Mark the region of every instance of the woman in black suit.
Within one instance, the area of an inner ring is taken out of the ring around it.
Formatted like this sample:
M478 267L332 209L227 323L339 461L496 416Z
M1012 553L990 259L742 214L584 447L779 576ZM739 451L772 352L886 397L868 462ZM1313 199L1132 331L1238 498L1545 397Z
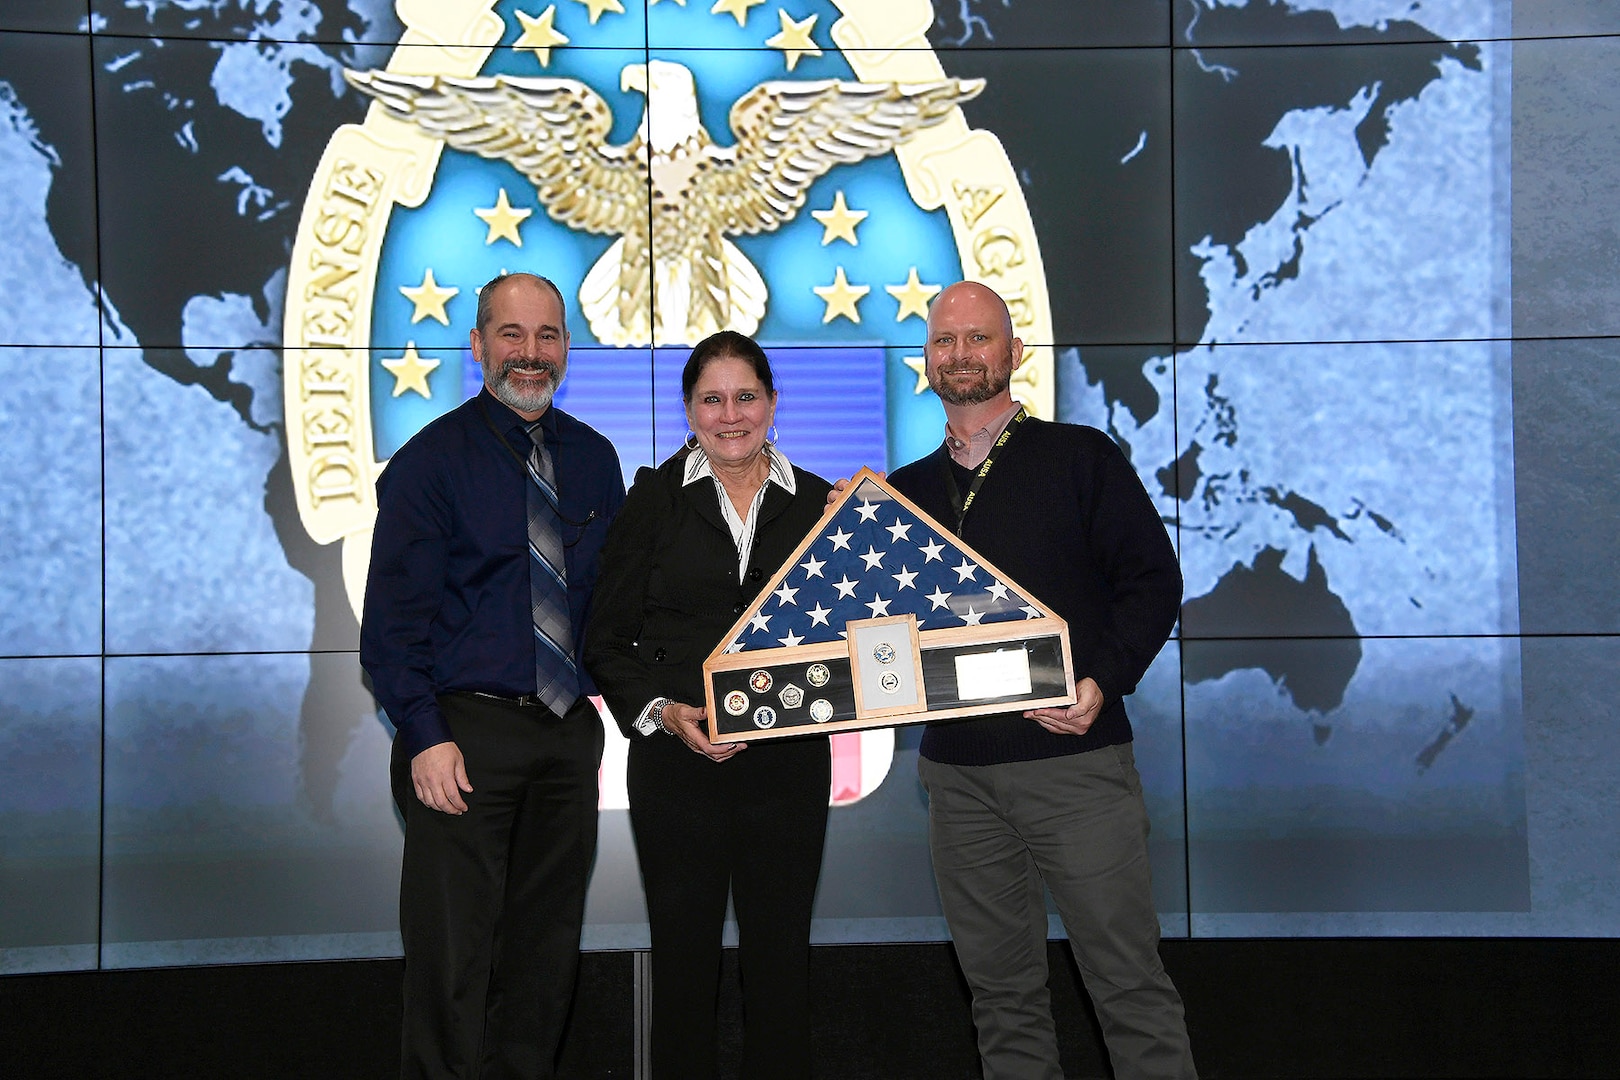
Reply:
M682 391L694 441L657 468L641 469L606 539L584 651L584 661L630 741L627 778L631 818L647 901L652 943L652 1064L655 1080L717 1076L716 1008L723 922L729 891L738 923L744 1023L743 1076L779 1080L810 1076L808 974L811 909L821 864L830 784L829 744L825 736L717 745L707 739L701 664L823 514L829 483L792 465L765 436L773 423L777 396L768 359L753 339L727 330L699 342L683 370Z

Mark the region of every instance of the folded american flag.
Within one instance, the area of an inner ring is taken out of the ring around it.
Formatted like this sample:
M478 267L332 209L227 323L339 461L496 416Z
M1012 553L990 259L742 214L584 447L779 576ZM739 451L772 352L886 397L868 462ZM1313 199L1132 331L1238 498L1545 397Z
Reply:
M965 550L951 533L900 499L867 470L861 470L833 514L774 582L775 588L759 600L724 651L731 653L828 642L846 637L844 627L849 621L908 614L914 615L921 631L1045 617L1047 613Z

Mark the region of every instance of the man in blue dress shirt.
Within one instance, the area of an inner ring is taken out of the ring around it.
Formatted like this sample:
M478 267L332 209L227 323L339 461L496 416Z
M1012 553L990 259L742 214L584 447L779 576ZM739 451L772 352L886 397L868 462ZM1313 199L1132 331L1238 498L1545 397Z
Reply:
M406 958L402 1074L406 1079L450 1077L551 1078L574 987L587 881L595 849L603 726L587 695L596 692L577 657L605 532L625 497L620 463L609 440L550 403L567 369L568 336L563 296L546 278L521 273L500 275L482 289L470 346L484 373L481 393L427 425L394 455L378 482L379 503L361 631L360 660L396 731L392 759L393 792L406 826L401 892L401 928ZM544 457L555 497L541 516L561 544L564 586L531 570L534 465ZM546 608L556 612L549 636L536 629ZM563 694L546 673L549 664L563 676Z

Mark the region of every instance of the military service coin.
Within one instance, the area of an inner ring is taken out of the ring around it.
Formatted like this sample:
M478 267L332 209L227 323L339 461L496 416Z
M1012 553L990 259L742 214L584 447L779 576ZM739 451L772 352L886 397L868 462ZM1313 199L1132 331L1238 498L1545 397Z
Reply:
M890 664L895 660L896 652L893 646L886 642L881 642L873 649L873 655L877 662L884 665Z
M768 729L774 726L777 720L777 714L771 706L761 706L754 711L753 722L759 729Z
M791 683L784 686L779 693L779 699L783 707L787 709L797 709L802 705L804 693L802 689Z
M773 684L773 678L767 670L756 670L750 675L749 682L753 689L758 693L764 693L769 691Z
M830 678L829 668L825 664L814 663L807 668L805 676L808 682L813 686L818 688L826 685Z
M812 720L818 724L827 722L833 715L833 706L827 699L822 698L811 701L810 712Z
M724 700L724 706L727 712L734 716L741 716L746 712L750 703L748 696L742 690L734 690L727 694Z
M901 683L900 677L896 672L890 671L884 671L879 679L879 685L881 690L886 693L895 693L899 690Z

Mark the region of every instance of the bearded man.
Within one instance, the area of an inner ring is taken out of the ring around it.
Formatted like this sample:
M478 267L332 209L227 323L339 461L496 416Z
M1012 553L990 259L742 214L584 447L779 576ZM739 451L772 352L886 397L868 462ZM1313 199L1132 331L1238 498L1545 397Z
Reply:
M499 275L481 290L470 347L484 374L480 393L427 425L395 453L378 482L378 511L361 627L360 660L396 732L390 768L394 797L405 823L400 915L405 958L402 1076L408 1080L457 1077L551 1078L573 994L587 881L596 846L598 787L604 728L587 695L596 692L578 656L603 538L625 496L619 459L607 438L551 404L566 370L569 339L563 298L554 283L531 273Z
M930 845L944 914L971 993L985 1080L1062 1080L1047 984L1045 886L1051 893L1102 1027L1117 1079L1195 1077L1181 1001L1160 960L1148 862L1148 821L1132 753L1132 733L1123 702L1166 641L1178 615L1182 583L1176 556L1157 511L1121 450L1098 429L1030 419L1010 394L1010 380L1024 353L1002 298L983 284L963 281L944 290L930 306L925 356L927 380L943 403L947 421L943 442L931 455L891 473L890 483L1068 621L1076 679L1075 705L929 723L920 742L919 772L929 797Z

